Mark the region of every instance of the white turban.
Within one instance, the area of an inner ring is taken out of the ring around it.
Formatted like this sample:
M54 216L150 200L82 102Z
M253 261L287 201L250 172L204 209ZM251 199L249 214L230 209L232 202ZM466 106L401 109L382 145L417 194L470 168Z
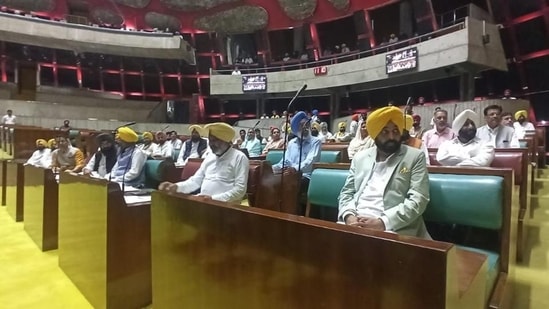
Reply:
M478 117L476 113L469 109L465 109L467 110L462 111L454 120L452 124L452 129L456 132L458 132L463 126L467 120L467 119L471 119L473 122Z

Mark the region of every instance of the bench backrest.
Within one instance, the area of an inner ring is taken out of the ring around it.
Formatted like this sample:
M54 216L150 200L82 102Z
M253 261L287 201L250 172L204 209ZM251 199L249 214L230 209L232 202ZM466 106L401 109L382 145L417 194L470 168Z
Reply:
M326 207L331 207L338 208L338 198L342 188L348 176L349 172L348 170L340 169L329 169L319 168L313 170L310 181L307 194L309 203L315 205Z
M498 176L463 175L447 174L429 174L430 192L430 201L423 215L425 221L441 223L464 225L496 230L501 228L503 219L502 209L503 207L503 178Z
M321 153L319 162L328 163L338 163L342 162L342 150L331 150L325 151L321 150ZM273 165L279 163L282 158L283 150L279 149L272 149L268 151L266 159L268 161Z

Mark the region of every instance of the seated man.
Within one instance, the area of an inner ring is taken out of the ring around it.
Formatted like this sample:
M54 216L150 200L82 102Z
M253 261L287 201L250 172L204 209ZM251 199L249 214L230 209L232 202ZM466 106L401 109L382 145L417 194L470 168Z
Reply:
M37 139L36 142L36 149L31 156L24 165L31 165L36 167L47 168L51 166L52 157L51 156L51 150L47 146L47 141L43 139Z
M333 135L332 139L336 141L334 142L348 142L355 136L353 136L349 133L346 132L346 122L344 121L338 123L338 127L339 131Z
M498 105L490 105L484 109L484 115L486 124L477 130L477 137L481 140L491 145L496 148L516 148L520 147L519 141L515 134L514 129L501 124L502 107ZM456 132L459 128L453 128Z
M401 144L401 135L405 124L403 111L393 105L373 111L368 117L366 123L367 130L377 146L360 151L352 161L348 177L339 197L339 208L338 219L348 225L377 230L394 232L400 234L426 238L430 238L421 215L425 210L429 200L429 181L425 156L422 151Z
M159 160L163 160L168 158L172 158L173 150L172 143L168 142L167 139L166 134L162 131L158 131L156 134L156 139L158 143L156 148L152 154L153 159Z
M405 127L403 131L401 140L402 144L406 145L413 148L419 149L424 152L425 158L426 156L426 161L427 165L430 165L428 151L423 143L422 139L415 137L411 136L409 131L413 129L414 117L406 113L405 118Z
M130 127L122 127L117 130L116 138L115 139L120 148L119 152L117 156L117 160L110 173L105 174L105 179L116 182L120 182L126 185L137 187L143 186L145 180L145 176L143 168L146 162L147 156L141 150L136 147L136 143L138 140L138 136Z
M188 158L202 158L206 152L208 147L208 139L202 138L200 133L203 129L198 125L192 125L188 128L191 133L191 138L185 141L179 154L175 165L186 165Z
M160 183L159 190L189 194L199 191L199 196L219 201L237 203L241 202L246 193L249 170L249 161L243 153L236 149L232 148L232 143L235 133L234 129L230 125L220 122L205 125L204 130L208 132L209 145L211 149L212 153L207 156L195 174L187 180L176 184L168 182Z
M473 121L478 115L470 110L465 110L456 117L452 126L455 130L458 130L458 136L452 140L442 143L439 148L436 157L437 161L444 166L478 166L485 167L490 165L494 157L494 150L492 146L476 137L476 127Z
M409 131L409 135L416 138L421 139L424 133L424 130L421 125L421 116L420 116L416 114L414 115L412 115L413 122L412 127L407 131Z
M526 136L526 131L535 131L535 127L532 123L528 121L528 115L526 110L520 110L515 113L515 117L516 121L513 125L517 138L522 139Z
M324 143L328 140L332 140L333 138L333 137L332 133L327 130L328 126L326 122L323 122L319 124L321 129L318 136L321 140L322 143Z
M502 125L504 126L508 126L513 128L514 126L513 116L512 113L508 112L503 112L501 115L502 120L501 121Z
M250 157L257 157L261 155L261 141L260 141L256 138L256 134L254 130L255 129L249 129L248 132L246 139L241 145L240 148L243 149L247 149L248 153Z
M58 148L52 152L52 169L54 172L65 171L77 173L80 172L85 165L84 155L82 151L77 148L72 146L68 138L64 137L56 137L56 143Z
M172 149L175 150L180 150L182 146L182 141L179 137L176 131L172 131L167 134L167 136L170 143L171 141Z
M116 163L117 159L117 150L114 139L112 135L107 133L101 133L96 138L97 142L100 148L91 158L86 166L83 170L83 174L86 175L92 174L94 171L98 176L103 177L110 172Z
M439 108L434 112L433 121L434 128L427 131L423 134L422 139L424 145L428 148L437 148L445 141L452 140L455 136L454 132L448 126L448 116L447 111Z
M138 146L139 149L147 155L147 157L151 157L152 159L152 155L156 150L157 152L158 145L152 141L154 138L152 133L150 132L144 132L142 135L143 139L143 143L139 145Z
M272 166L273 172L278 173L292 174L298 172L302 172L302 178L300 190L300 195L306 194L311 176L313 163L319 162L321 153L321 142L319 138L311 136L308 125L310 122L305 112L300 111L291 119L291 128L292 132L296 137L289 141L285 155L280 161L280 162ZM305 208L299 210L304 213Z

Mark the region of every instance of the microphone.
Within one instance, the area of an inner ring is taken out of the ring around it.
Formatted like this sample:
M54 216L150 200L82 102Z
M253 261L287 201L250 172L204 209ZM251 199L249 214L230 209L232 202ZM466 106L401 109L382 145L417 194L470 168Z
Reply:
M254 126L251 128L254 129L255 131L255 129L259 124L261 122L259 119Z
M163 131L167 130L170 126L171 125L167 125L162 129L160 130Z
M294 101L300 96L303 91L307 89L307 84L304 84L296 93L292 99L290 101L286 109L289 114L290 110L290 109ZM288 118L287 116L286 118Z

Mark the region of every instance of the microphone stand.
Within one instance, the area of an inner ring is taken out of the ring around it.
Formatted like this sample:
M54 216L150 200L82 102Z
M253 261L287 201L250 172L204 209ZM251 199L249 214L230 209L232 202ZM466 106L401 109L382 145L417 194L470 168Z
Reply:
M286 165L286 153L288 141L288 129L290 125L290 119L289 115L291 106L303 91L307 88L307 84L304 84L296 93L289 103L286 110L287 111L287 115L285 119L284 134L284 140L282 160L282 172L279 193L279 197L278 208L279 212L282 212L282 202L284 179L284 173Z

